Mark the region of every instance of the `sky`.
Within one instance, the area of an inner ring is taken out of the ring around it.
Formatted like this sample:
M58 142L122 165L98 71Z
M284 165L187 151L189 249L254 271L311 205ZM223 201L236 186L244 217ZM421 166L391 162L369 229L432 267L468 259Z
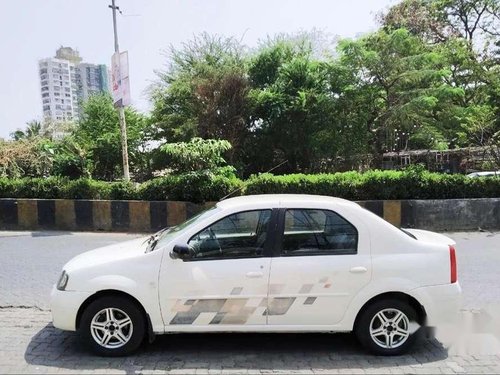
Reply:
M146 112L151 109L146 90L155 78L155 70L163 70L168 62L164 52L171 46L178 47L198 33L205 32L227 36L235 36L251 48L257 46L260 40L278 33L319 30L331 36L350 37L375 30L377 26L374 19L376 14L394 4L397 0L115 0L123 14L118 16L118 27L120 50L129 52L132 105L139 110ZM84 62L109 64L114 47L111 10L107 7L111 0L0 0L0 137L7 138L9 134L32 119L42 120L42 110L38 72L38 59L55 56L56 49L62 45L78 49Z

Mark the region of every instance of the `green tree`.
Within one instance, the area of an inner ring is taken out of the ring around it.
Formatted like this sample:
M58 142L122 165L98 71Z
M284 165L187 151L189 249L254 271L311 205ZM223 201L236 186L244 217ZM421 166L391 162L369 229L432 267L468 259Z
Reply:
M340 41L336 51L328 51L323 41L318 49L317 34L281 35L267 40L251 53L244 53L245 48L232 38L211 37L205 33L170 53L170 67L159 75L151 93L154 105L151 130L153 139L170 142L187 141L194 137L228 140L233 146L226 154L231 164L237 166L243 176L264 171L286 160L288 164L275 172L308 172L367 168L372 154L373 166L381 167L383 152L427 148L442 149L490 144L498 137L500 126L499 42L489 39L498 33L498 2L490 0L403 0L381 16L382 29L357 39ZM166 166L163 152L155 151L159 169Z
M119 179L123 176L122 167L122 160L119 121L117 112L109 95L93 95L83 105L83 114L74 132L75 141L79 144L91 160L90 172L95 179L111 180ZM127 127L128 148L132 174L134 175L142 173L139 167L143 167L141 161L141 146L145 140L144 136L147 122L144 116L128 106L125 111Z
M320 165L319 171L332 171L357 169L362 170L369 166L370 158L366 156L370 151L370 145L372 134L366 124L370 122L372 114L371 109L373 99L376 95L376 91L371 87L362 87L361 78L358 71L341 59L334 59L329 65L328 95L331 101L329 108L330 123L313 136L313 147L317 150L320 160L316 162Z
M70 135L55 143L54 148L55 153L51 173L53 175L67 177L71 179L75 179L83 177L91 178L91 161L89 153L82 144L79 144L76 140L74 136Z
M500 36L500 3L496 0L437 0L434 6L438 15L443 19L447 20L451 28L455 34L459 35L471 44L477 42L478 36L482 34L488 36Z
M348 149L346 136L358 134L358 127L338 116L342 111L341 106L346 104L340 94L347 88L349 73L344 67L329 60L314 58L311 41L305 38L296 39L280 37L265 44L251 61L249 67L249 75L252 88L249 94L252 105L252 137L247 152L250 173L268 169L287 159L287 164L279 172L312 171L320 169L320 162L334 159ZM356 141L349 144L353 154L362 150ZM363 141L363 134L355 140Z
M225 38L204 33L187 42L180 49L170 48L170 66L166 71L158 72L158 79L152 88L153 111L152 116L157 132L155 138L169 141L186 141L193 137L224 139L234 145L228 155L232 163L237 157L247 133L247 122L248 108L247 101L248 83L245 72L243 53L243 46L233 38Z
M500 37L500 3L496 0L404 0L393 6L386 12L379 15L379 19L384 28L391 30L405 28L415 35L421 36L425 40L435 42L443 42L451 38L460 37L467 41L470 46L476 43L476 47L481 47L487 37Z
M407 149L413 137L421 138L421 133L434 133L436 137L430 137L428 147L436 147L440 141L444 141L444 137L440 129L439 107L450 107L463 96L463 89L447 84L446 79L450 74L444 57L423 42L421 38L413 35L405 29L400 29L389 32L381 31L369 35L355 41L345 41L340 44L341 62L358 72L357 90L365 93L365 105L360 108L370 114L365 128L372 134L372 151L376 166L380 166L381 157L383 152Z
M446 41L453 35L453 31L446 17L440 12L436 2L432 0L404 0L389 8L386 12L381 13L376 17L384 29L389 32L395 30L404 28L412 34L420 37L424 40L434 43L438 43Z
M226 162L223 155L231 149L231 144L225 140L221 140L194 138L187 142L167 143L160 148L167 155L167 164L171 171L175 173L184 173L204 171L218 172L220 168L225 166Z

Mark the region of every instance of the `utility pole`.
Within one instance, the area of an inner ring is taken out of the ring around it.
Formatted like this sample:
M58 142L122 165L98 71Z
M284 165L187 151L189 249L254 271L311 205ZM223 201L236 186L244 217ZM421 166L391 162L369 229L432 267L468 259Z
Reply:
M130 181L129 166L128 158L127 135L126 122L125 117L124 106L121 100L117 103L119 119L121 139L124 180L126 181ZM115 4L115 0L111 0L112 4L108 7L112 9L113 24L114 38L114 50L116 54L119 54L119 49L117 29L116 14L116 10L120 10Z

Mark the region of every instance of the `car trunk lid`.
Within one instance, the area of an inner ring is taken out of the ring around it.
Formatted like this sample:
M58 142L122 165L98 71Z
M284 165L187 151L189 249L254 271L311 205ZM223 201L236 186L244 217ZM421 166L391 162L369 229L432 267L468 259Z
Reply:
M449 237L442 234L430 231L417 229L410 229L404 228L404 230L411 234L418 240L424 242L437 243L445 245L454 245L457 243Z

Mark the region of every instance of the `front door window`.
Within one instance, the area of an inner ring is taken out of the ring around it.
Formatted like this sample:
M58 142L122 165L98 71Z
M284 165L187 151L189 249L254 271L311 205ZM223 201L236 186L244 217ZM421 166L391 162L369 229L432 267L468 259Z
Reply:
M226 217L211 225L195 235L189 240L188 244L194 253L193 260L225 259L244 258L252 258L264 256L264 248L268 235L268 228L271 215L271 210L256 210L236 213Z

